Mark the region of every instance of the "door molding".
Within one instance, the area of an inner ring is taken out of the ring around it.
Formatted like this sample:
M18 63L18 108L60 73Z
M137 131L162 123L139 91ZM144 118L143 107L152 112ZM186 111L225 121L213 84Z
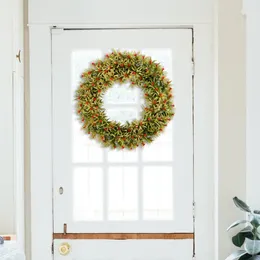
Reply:
M40 259L51 260L52 256L51 248L53 235L52 204L52 142L51 115L52 111L51 52L51 27L46 25L39 25L30 27L30 110L31 152L31 251L32 260ZM215 105L214 95L215 91L214 78L213 53L212 45L213 41L212 26L208 24L200 24L192 26L194 33L194 54L195 70L194 87L195 91L194 96L194 116L195 120L194 129L194 196L196 204L195 209L195 241L196 257L202 260L206 260L215 256L214 215L214 188L215 164L214 160L215 148ZM170 25L166 28L183 28L183 26L174 25ZM135 27L142 29L142 26L134 25ZM80 27L74 25L71 29ZM133 25L129 25L130 29Z

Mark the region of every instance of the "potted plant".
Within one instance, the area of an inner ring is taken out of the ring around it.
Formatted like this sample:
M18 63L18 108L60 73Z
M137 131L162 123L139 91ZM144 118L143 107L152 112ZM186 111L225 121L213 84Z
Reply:
M232 237L232 241L235 246L241 248L234 252L225 259L228 260L232 260L236 259L241 260L260 260L260 210L254 210L252 211L248 205L237 197L233 198L234 203L239 209L247 213L247 218L243 220L238 220L229 226L227 230L228 231L235 228L241 227L237 233Z

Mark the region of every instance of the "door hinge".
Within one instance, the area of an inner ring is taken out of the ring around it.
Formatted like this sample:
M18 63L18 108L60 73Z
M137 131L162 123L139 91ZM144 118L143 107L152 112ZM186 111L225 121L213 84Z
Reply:
M194 200L193 202L192 204L193 218L194 222L195 220L195 214L196 212L195 211L196 207L195 209L196 205Z
M54 242L52 242L51 248L51 252L53 256L54 254Z
M195 76L195 63L193 59L192 62L192 76Z

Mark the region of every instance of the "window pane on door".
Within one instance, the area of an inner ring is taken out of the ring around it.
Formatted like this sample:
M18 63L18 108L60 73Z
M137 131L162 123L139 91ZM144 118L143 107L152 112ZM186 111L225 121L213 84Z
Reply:
M148 166L144 167L143 178L143 216L145 220L173 220L173 168L170 166Z
M103 172L102 168L98 167L78 167L74 169L73 180L73 217L75 221L97 221L102 220L103 216Z
M94 140L90 139L88 135L87 135L81 130L81 126L76 117L77 116L73 116L72 123L72 157L73 163L87 163L102 162L103 160L103 154L102 147Z
M113 220L137 220L138 216L138 175L138 171L137 167L109 167L108 174L108 215L108 219Z
M167 161L170 162L174 160L173 155L173 146L174 148L173 139L174 133L173 122L170 122L161 135L150 144L144 147L143 150L143 155L142 157L144 161L149 161L147 162L156 161L163 162Z

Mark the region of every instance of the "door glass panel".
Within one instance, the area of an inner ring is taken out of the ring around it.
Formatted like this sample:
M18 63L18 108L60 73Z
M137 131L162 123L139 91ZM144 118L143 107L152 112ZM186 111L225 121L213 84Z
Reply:
M137 197L138 193L137 180L137 171L138 171L137 167L109 167L108 173L109 177L108 184L109 197L108 204L108 218L111 220L137 220L138 214L138 202Z
M90 221L102 220L103 214L103 173L102 168L98 167L77 167L74 169L73 180L73 217L75 221Z
M76 117L77 116L73 116L72 125L72 134L73 132L72 141L72 149L73 163L87 163L102 162L103 160L103 153L102 149L99 144L98 144L93 140L90 139L81 129L80 123L78 121Z
M130 87L131 84L128 82L129 83L121 84L114 84L114 86L106 91L105 95L104 96L104 103L109 105L110 104L118 105L119 104L123 104L121 105L127 104L131 104L136 105L139 100L141 95L142 95L142 91L140 88L134 87Z
M73 152L72 156L74 165L83 164L83 167L76 167L74 171L74 219L80 221L100 221L106 219L113 221L160 220L173 220L173 145L174 127L171 121L164 131L154 142L141 148L132 151L122 150L113 150L102 148L100 144L95 141L90 139L81 129L73 109L72 124L72 132ZM104 93L104 107L109 118L122 123L130 122L135 119L140 119L140 113L144 104L143 91L136 87L130 87L130 83L124 84L116 84ZM98 58L102 58L105 52L98 50L79 50L72 53L72 101L80 80L80 76L93 60ZM141 52L149 56L161 63L169 73L168 74L169 79L172 79L172 53L171 49L146 49ZM104 208L108 212L103 212ZM106 198L107 202L102 200ZM153 166L149 165L153 162ZM105 190L106 194L102 194ZM74 102L72 102L74 109Z
M173 121L171 121L166 128L162 134L148 146L144 147L143 150L143 160L146 161L158 161L163 162L163 161L167 162L168 161L169 162L174 160L173 155L173 146L174 148L173 139L174 132L173 127Z
M143 180L143 189L144 199L143 203L144 207L143 215L145 220L171 220L173 217L173 184L172 167L168 166L148 166L144 167Z

